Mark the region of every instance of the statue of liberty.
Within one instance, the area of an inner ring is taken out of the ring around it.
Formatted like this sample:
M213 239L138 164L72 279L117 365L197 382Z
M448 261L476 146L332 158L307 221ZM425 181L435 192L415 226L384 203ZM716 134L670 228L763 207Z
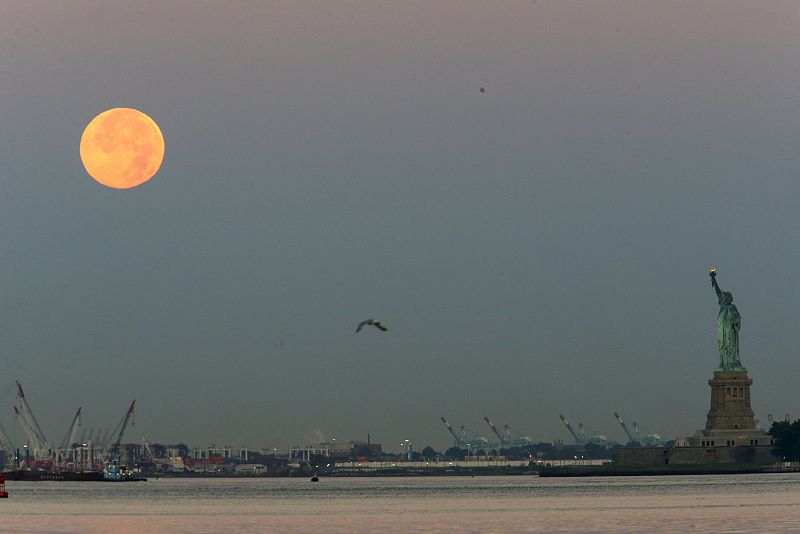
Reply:
M740 371L745 370L741 365L739 354L739 332L741 325L741 317L737 308L733 303L732 293L721 290L716 281L716 267L710 269L709 274L714 288L718 298L719 308L717 323L717 337L720 360L718 371Z

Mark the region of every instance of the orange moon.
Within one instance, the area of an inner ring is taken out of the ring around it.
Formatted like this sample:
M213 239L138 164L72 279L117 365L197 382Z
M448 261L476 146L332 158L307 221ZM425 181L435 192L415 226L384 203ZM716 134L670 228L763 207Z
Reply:
M151 179L157 172L162 164L165 150L164 138L156 122L147 115L135 109L129 108L112 108L97 115L85 128L80 143L80 157L87 172L94 180L108 187L119 189L129 189L140 185Z

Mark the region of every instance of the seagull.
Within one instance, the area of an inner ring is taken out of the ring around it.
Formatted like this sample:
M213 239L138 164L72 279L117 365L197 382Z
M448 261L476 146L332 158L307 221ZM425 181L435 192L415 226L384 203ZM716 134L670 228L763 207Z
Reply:
M359 323L357 328L356 333L360 332L362 328L366 325L370 325L374 326L380 330L385 332L389 329L380 324L381 323L373 319L369 319Z

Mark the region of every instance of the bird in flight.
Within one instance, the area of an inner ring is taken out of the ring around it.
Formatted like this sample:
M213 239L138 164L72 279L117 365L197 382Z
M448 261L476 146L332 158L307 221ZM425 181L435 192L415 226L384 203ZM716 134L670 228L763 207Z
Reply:
M365 325L369 325L374 326L380 330L385 332L385 331L389 330L378 322L373 319L368 319L358 324L356 331L356 333L360 332Z

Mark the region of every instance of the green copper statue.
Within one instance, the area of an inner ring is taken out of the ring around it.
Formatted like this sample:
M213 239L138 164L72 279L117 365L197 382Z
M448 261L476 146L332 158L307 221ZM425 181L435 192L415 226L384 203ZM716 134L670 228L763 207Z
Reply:
M717 338L719 350L720 364L717 371L740 371L745 369L741 366L739 354L739 332L741 325L741 317L733 301L732 293L721 290L716 281L716 268L712 268L709 272L713 286L718 297L719 309L717 324Z

